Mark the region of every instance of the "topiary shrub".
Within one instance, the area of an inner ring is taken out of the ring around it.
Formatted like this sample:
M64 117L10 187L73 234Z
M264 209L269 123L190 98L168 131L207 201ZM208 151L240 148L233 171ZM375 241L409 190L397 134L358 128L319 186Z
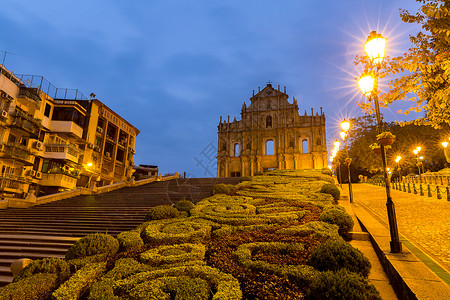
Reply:
M300 236L307 236L312 235L315 237L324 237L328 238L333 237L339 237L338 231L339 227L337 225L319 221L314 221L299 225L295 225L280 229L275 232L278 234L284 234Z
M333 175L332 171L328 168L322 168L321 173L322 171L322 174L331 176Z
M70 275L70 270L69 266L65 260L60 258L53 257L49 258L45 258L41 260L37 260L28 265L23 269L20 272L14 279L14 283L22 280L33 275L41 273L54 274L57 276L57 282L58 284L68 279Z
M175 218L179 216L180 214L178 210L174 207L170 205L158 205L160 206L153 207L149 209L146 216L145 221L158 220Z
M124 250L124 251L132 249L139 249L145 244L140 236L140 231L138 230L132 230L130 231L121 232L121 233L117 235L117 239L119 243L120 249Z
M57 286L58 277L56 274L44 273L39 273L23 279L18 282L13 282L2 288L0 288L0 299L17 300L28 300L43 299L44 295L45 295L54 290Z
M201 244L194 244L187 243L183 244L175 245L160 246L141 253L140 258L145 263L155 267L159 267L165 265L171 265L178 264L185 265L193 261L203 261L205 254L205 245Z
M106 254L106 257L110 257L117 253L119 246L119 242L115 238L110 235L105 234L101 233L95 233L86 236L82 238L69 248L65 255L66 260L82 258L89 256L102 254Z
M331 184L324 184L320 190L321 193L324 193L332 195L334 200L336 201L340 199L340 192L338 188L335 185Z
M191 209L195 207L195 206L191 201L187 200L180 200L173 205L178 211L183 212L181 211L187 212L189 213Z
M224 194L231 195L235 193L236 189L233 185L229 184L219 183L214 186L211 191L211 195L220 194Z
M317 269L321 271L335 271L344 268L351 272L358 273L364 277L368 277L371 266L370 261L363 255L361 251L353 247L348 243L341 239L330 239L313 250L310 257L310 264Z
M254 179L250 176L244 176L240 178L240 182L247 181L251 181Z
M56 291L52 293L52 299L59 300L74 299L79 299L81 294L89 288L93 283L97 281L100 276L105 272L106 268L106 261L101 263L87 264L83 268L79 270L68 280L59 287Z
M323 211L320 216L320 220L331 224L335 224L339 226L339 234L343 236L346 236L352 229L354 225L354 222L350 215L345 211L341 209L337 208L331 208Z
M349 272L343 269L336 272L328 271L319 273L313 280L306 295L306 299L341 300L349 299L362 300L381 300L382 298L376 288L365 279L357 274Z

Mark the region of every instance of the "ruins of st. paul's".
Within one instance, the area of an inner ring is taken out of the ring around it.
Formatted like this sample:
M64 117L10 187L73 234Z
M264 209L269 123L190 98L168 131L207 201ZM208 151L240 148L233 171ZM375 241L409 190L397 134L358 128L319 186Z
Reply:
M257 172L272 169L319 169L327 166L327 159L325 125L325 115L320 107L320 114L311 108L311 115L307 115L306 110L303 116L299 116L297 99L293 98L292 103L289 102L285 87L282 93L279 86L275 90L269 82L266 87L250 98L251 104L247 107L244 101L241 111L241 120L222 120L221 116L218 130L217 177L226 177L251 176Z

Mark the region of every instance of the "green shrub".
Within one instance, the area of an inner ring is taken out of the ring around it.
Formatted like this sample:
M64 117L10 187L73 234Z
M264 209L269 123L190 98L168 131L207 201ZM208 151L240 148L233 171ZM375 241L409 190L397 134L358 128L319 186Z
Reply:
M65 255L66 260L76 259L94 255L102 254L106 254L107 257L111 257L118 251L119 247L119 242L113 237L109 235L101 233L93 233L95 234L90 234L82 238L69 248Z
M138 230L132 230L130 231L121 232L121 233L117 235L117 239L119 243L120 249L124 250L135 249L139 249L145 244L140 236L140 231Z
M153 207L149 209L146 216L145 221L158 220L175 218L179 216L179 211L174 207L170 205L158 205L160 206Z
M321 193L324 193L332 195L334 200L336 200L336 201L340 199L340 192L338 188L333 184L324 184L320 190Z
M73 273L84 267L85 265L95 263L103 262L107 260L108 258L108 254L106 253L102 253L104 254L98 254L79 258L68 260L68 264L70 267L71 272Z
M320 245L313 250L310 257L310 264L320 271L335 271L344 268L351 272L358 273L364 277L368 276L370 271L371 265L369 260L363 255L361 251L351 246L351 245L340 238L338 239L331 239Z
M333 175L332 171L328 168L322 168L321 173L322 171L322 174L331 176Z
M90 287L103 273L106 269L106 262L101 263L88 264L79 270L68 280L59 287L51 296L56 300L74 300L79 299L80 295Z
M179 263L186 263L190 261L203 260L205 255L205 245L201 244L194 244L187 243L183 244L162 246L148 250L140 254L141 261L152 266L158 267L162 265L174 264Z
M39 299L43 296L54 290L57 286L58 277L56 274L44 273L40 273L24 278L18 282L11 283L0 289L0 299L17 300L32 300Z
M180 200L173 205L178 211L183 212L181 211L187 212L189 213L192 208L194 208L195 205L190 201L188 200Z
M220 194L224 194L231 195L235 193L236 192L236 188L233 185L229 184L219 183L214 186L211 191L211 195Z
M320 220L331 224L335 224L339 226L339 234L343 236L347 235L352 229L354 225L354 222L352 218L347 212L342 210L343 209L335 208L331 208L323 211L320 216Z
M202 242L211 236L211 225L206 221L200 219L194 220L187 218L179 218L175 219L172 219L149 222L143 230L141 236L145 242L155 245L171 244L192 243Z
M357 274L349 272L344 269L335 272L329 271L320 273L315 277L310 285L310 288L307 294L307 299L340 300L352 299L359 300L381 300L382 298L376 288L365 279Z
M14 283L22 280L33 275L41 273L54 274L57 276L57 284L61 283L68 279L70 275L70 269L68 263L64 259L53 257L45 258L41 260L37 260L28 265L23 269L20 272L14 279Z
M250 176L244 176L240 178L240 182L248 181L252 181L254 179Z
M312 234L315 237L339 237L338 231L339 227L337 225L319 221L313 221L305 224L292 226L280 229L275 232L278 234L284 234L302 236L308 236Z
M157 292L158 290L152 289L165 284L165 278L185 276L191 278L195 278L203 280L207 282L210 289L213 293L212 300L238 300L242 299L242 294L238 280L231 275L222 272L217 269L207 266L195 266L184 266L165 269L159 269L154 271L138 273L122 280L116 281L114 285L114 294L127 299L131 298L130 293L137 297L132 299L147 299L148 294L142 297L138 295L138 290L143 291L148 287L153 292ZM159 293L154 295L161 295L156 297L151 299L171 299L164 295L160 288ZM142 289L138 287L143 284ZM179 298L182 299L191 299L189 298ZM211 299L209 296L205 299Z
M131 290L129 294L132 299L166 299L189 300L197 300L210 299L211 290L207 282L200 278L193 278L186 276L178 276L176 277L161 277L151 281L143 282L139 284Z

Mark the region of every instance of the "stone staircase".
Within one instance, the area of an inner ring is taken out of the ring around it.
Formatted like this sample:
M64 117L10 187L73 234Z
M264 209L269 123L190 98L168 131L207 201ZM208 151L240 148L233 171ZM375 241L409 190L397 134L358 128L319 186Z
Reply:
M100 232L115 235L121 232L133 229L143 222L148 209L157 205L172 204L182 199L186 199L195 203L206 197L210 196L210 189L217 183L237 184L240 178L179 178L173 180L161 182L155 182L135 187L128 187L102 194L86 196L79 196L24 209L12 209L0 210L0 287L12 281L12 275L9 268L11 263L15 260L21 258L40 259L46 257L64 257L66 251L77 239L91 233Z

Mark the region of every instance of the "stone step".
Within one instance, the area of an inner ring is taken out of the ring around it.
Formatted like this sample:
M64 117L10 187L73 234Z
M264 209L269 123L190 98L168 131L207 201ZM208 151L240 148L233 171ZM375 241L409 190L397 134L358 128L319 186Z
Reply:
M32 240L34 241L26 240L10 240L0 239L0 247L5 246L16 247L17 249L21 247L41 247L50 246L52 247L66 249L73 245L75 241L71 243L66 243L55 241L42 241ZM1 257L1 252L0 255Z
M23 246L19 247L9 246L4 246L0 245L0 257L3 255L3 251L7 252L8 251L15 251L23 253L40 253L59 254L63 254L64 256L68 248L67 246L67 249L63 249L54 247L31 247Z
M26 235L20 234L22 235L8 234L0 234L0 239L17 240L38 241L44 241L49 242L60 241L69 243L73 243L79 239L79 238L67 236L58 236L56 235L52 236L48 236L40 235L42 236L30 235Z

